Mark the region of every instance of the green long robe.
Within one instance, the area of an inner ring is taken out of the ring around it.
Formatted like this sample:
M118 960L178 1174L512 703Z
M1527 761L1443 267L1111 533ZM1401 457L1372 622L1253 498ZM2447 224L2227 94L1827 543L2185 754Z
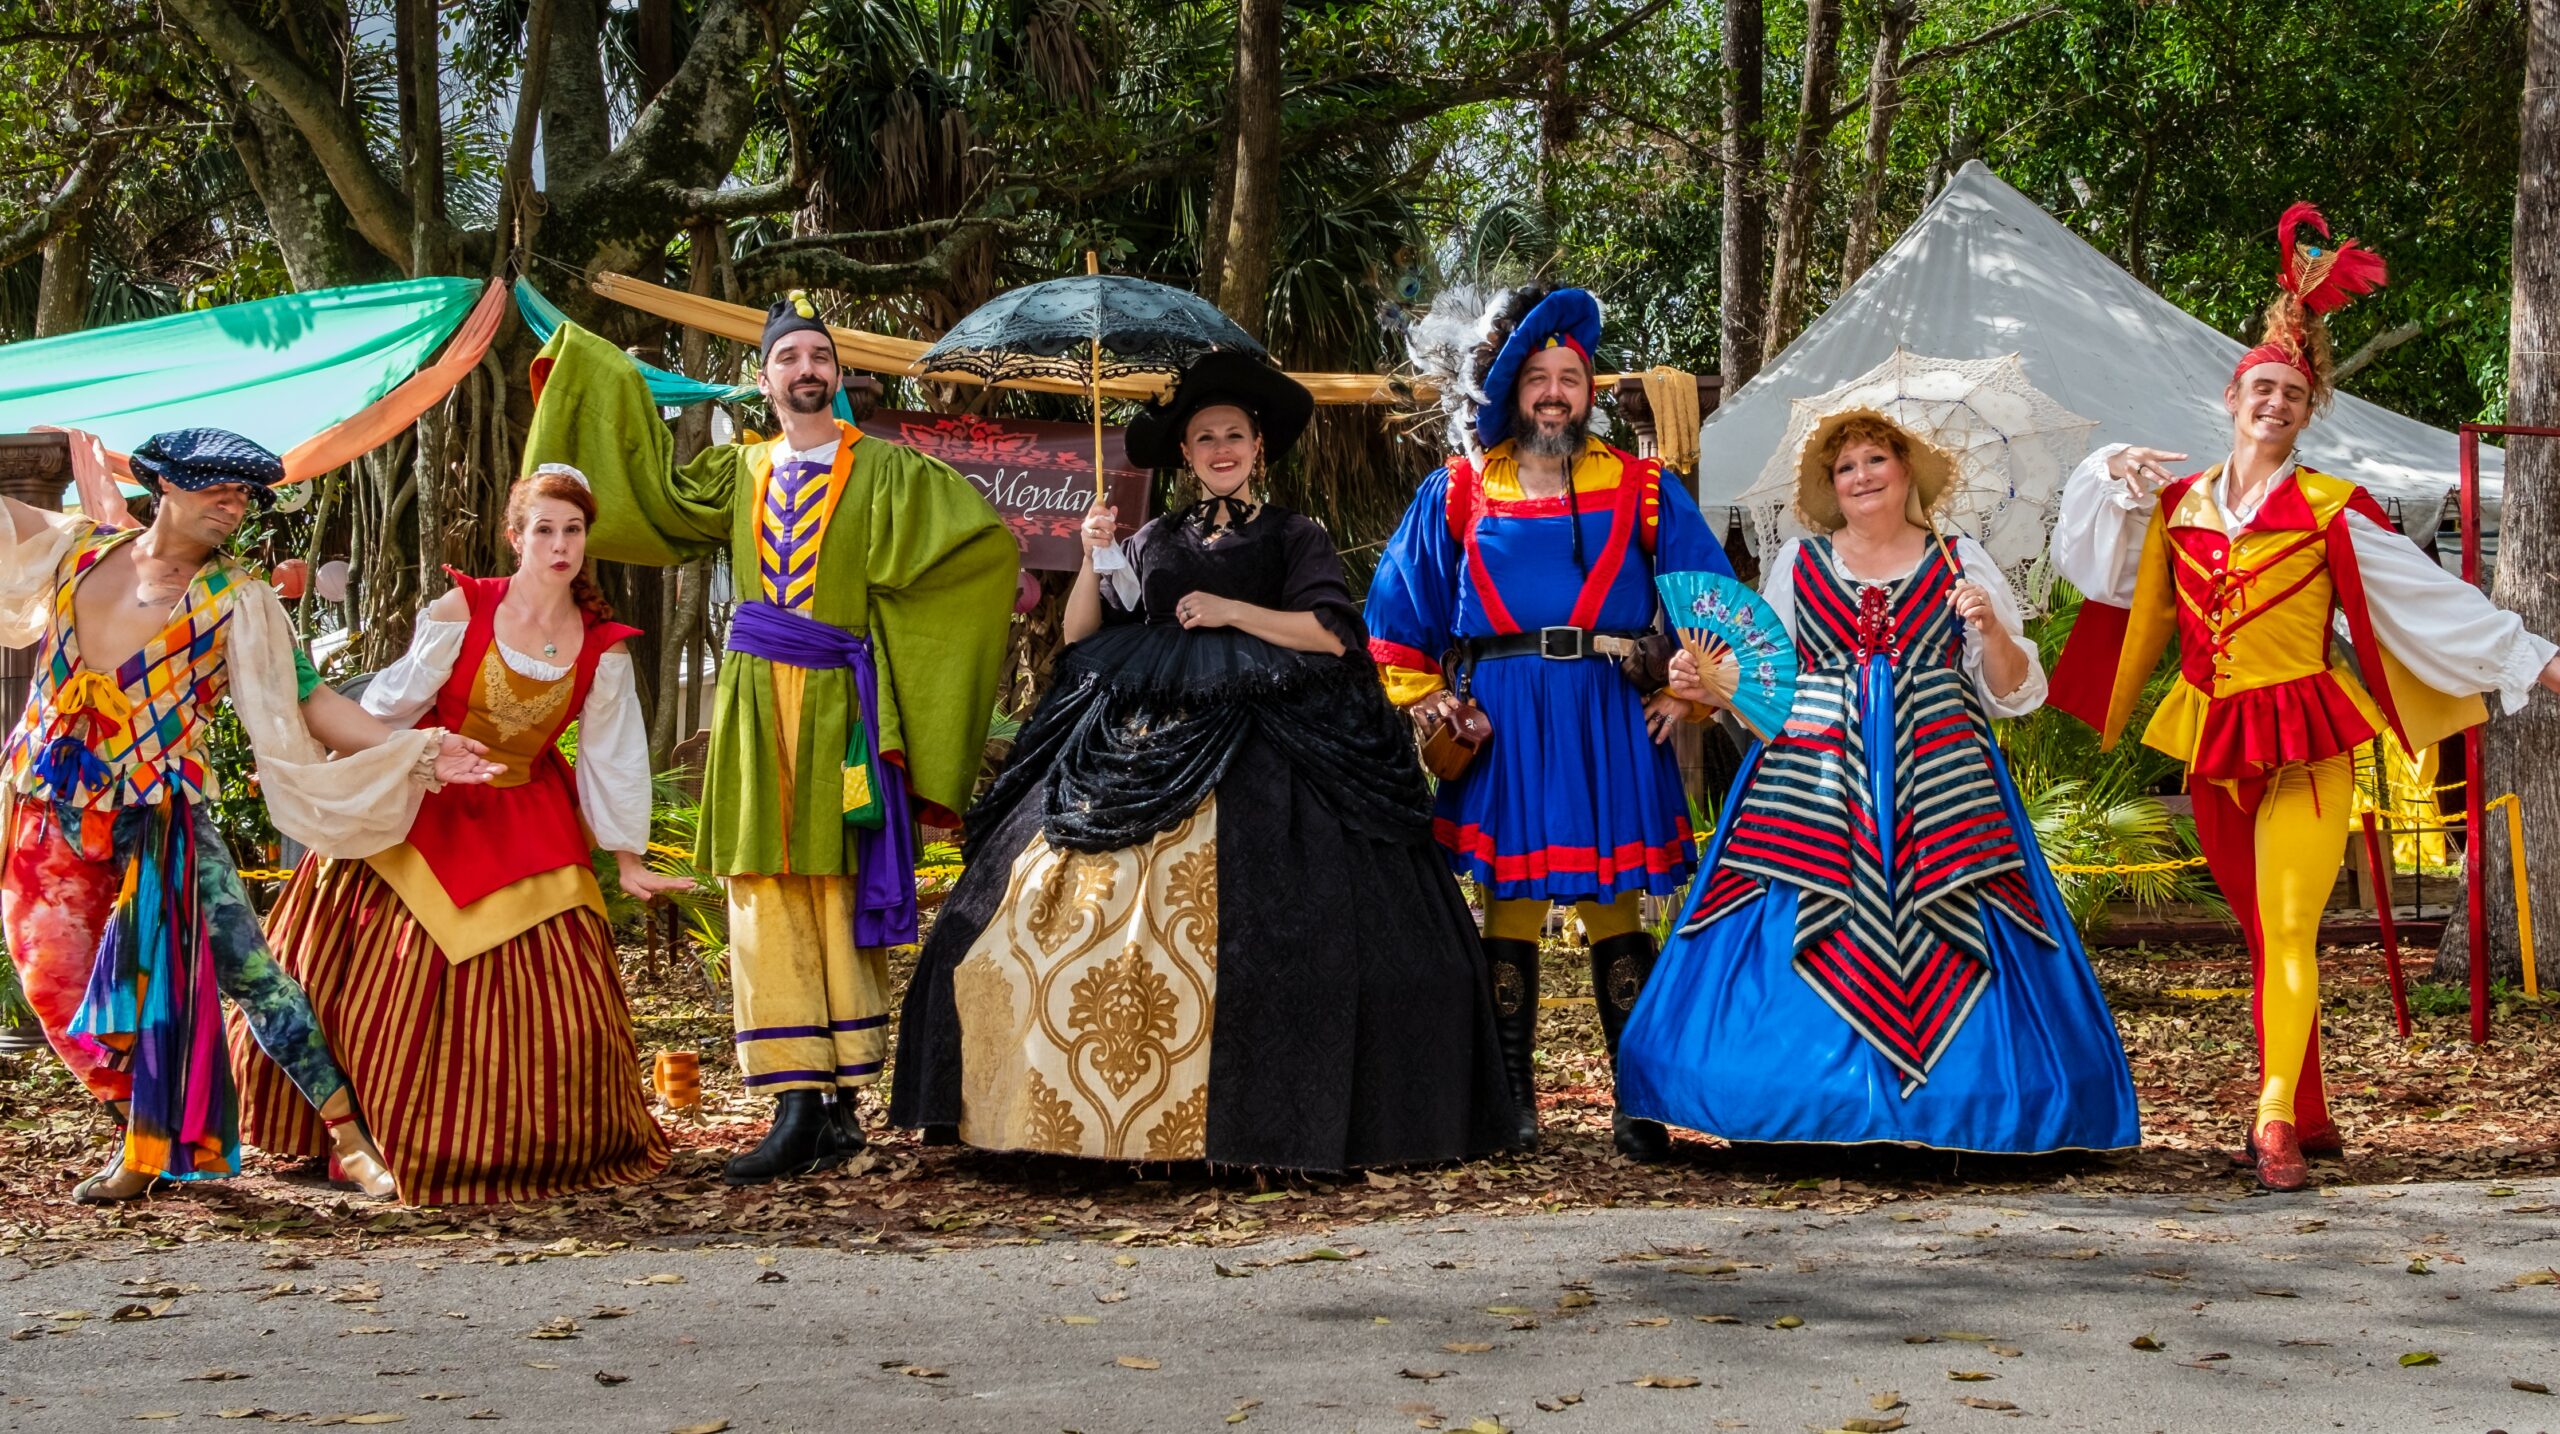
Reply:
M810 616L871 638L879 679L880 749L897 755L918 802L949 812L965 808L979 769L1007 643L1021 551L1007 526L969 481L944 462L868 435L857 442L847 486L824 531ZM756 592L756 457L771 445L715 445L679 470L672 467L672 436L627 355L588 331L564 322L536 359L537 406L525 449L525 472L545 462L569 463L588 477L599 509L588 551L607 560L665 567L726 550L741 596ZM840 762L858 694L850 670L811 670L801 704L787 834L771 663L733 651L722 659L711 724L696 861L717 874L853 875L856 850L842 822Z

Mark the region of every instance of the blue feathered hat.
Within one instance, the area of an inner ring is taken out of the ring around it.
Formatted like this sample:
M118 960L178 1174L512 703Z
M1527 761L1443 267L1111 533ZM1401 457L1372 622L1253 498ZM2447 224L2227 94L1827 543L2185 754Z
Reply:
M1569 347L1581 357L1587 369L1595 367L1593 357L1600 338L1602 316L1600 303L1588 290L1565 287L1548 293L1523 315L1492 358L1478 386L1474 425L1480 443L1488 449L1508 438L1514 414L1513 394L1521 368L1533 354L1551 347Z

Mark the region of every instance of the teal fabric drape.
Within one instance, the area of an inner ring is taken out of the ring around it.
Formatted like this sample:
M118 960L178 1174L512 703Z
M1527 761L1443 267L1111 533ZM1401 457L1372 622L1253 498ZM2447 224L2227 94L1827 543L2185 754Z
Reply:
M761 401L761 392L753 385L723 386L700 381L634 359L630 361L643 377L653 402L662 407L682 407L703 402ZM518 310L525 323L546 345L567 315L540 295L527 281L519 278L513 287ZM834 416L848 423L855 421L846 395L839 389L833 402Z
M280 453L373 403L428 362L471 310L484 281L459 277L441 277L316 291L223 306L0 347L0 432L50 425L95 432L112 450L128 451L158 431L206 425L237 431Z
M681 407L704 402L733 402L759 398L759 392L754 386L725 386L704 382L633 359L649 390L652 400L661 407ZM546 343L567 316L521 277L514 284L514 295L520 317L538 338Z

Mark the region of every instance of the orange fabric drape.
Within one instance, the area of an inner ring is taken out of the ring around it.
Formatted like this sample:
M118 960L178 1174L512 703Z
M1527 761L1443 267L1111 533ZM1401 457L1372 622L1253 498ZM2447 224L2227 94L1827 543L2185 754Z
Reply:
M506 281L493 278L449 341L443 356L364 408L298 444L282 455L288 482L307 480L343 466L388 441L451 392L485 355L508 312Z
M760 344L766 313L610 272L597 274L589 287L600 296L680 324L751 345ZM1293 373L1321 404L1429 404L1436 395L1431 387L1378 375L1349 373ZM830 325L842 365L870 372L913 376L930 343ZM1149 400L1164 396L1168 380L1154 378L1106 379L1100 386L1103 395L1124 400ZM1062 380L1030 379L1008 382L1003 386L1038 391L1085 394L1086 384ZM1596 375L1594 382L1604 387L1619 382L1620 374ZM956 382L978 382L966 375L944 374L933 377Z

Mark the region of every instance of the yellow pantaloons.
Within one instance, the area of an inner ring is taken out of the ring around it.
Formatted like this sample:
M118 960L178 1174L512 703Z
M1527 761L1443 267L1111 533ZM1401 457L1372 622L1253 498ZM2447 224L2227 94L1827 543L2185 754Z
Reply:
M1491 901L1488 908L1483 934L1486 939L1504 939L1537 942L1543 931L1552 904L1543 899L1525 898ZM1595 942L1636 932L1641 924L1640 893L1628 892L1607 903L1584 901L1575 904L1589 940Z
M2199 838L2213 873L2248 937L2253 957L2253 1007L2262 1064L2262 1085L2254 1129L2273 1121L2291 1122L2308 1142L2330 1135L2317 1053L2319 922L2345 853L2352 809L2352 756L2343 753L2314 762L2289 764L2273 772L2254 810L2243 811L2224 787L2205 783L2192 788Z
M889 1000L886 951L855 945L855 879L849 875L731 875L727 880L737 1054L746 1087L767 1092L866 1085L878 1079L885 1062ZM787 801L792 784L805 670L775 663L772 669Z

